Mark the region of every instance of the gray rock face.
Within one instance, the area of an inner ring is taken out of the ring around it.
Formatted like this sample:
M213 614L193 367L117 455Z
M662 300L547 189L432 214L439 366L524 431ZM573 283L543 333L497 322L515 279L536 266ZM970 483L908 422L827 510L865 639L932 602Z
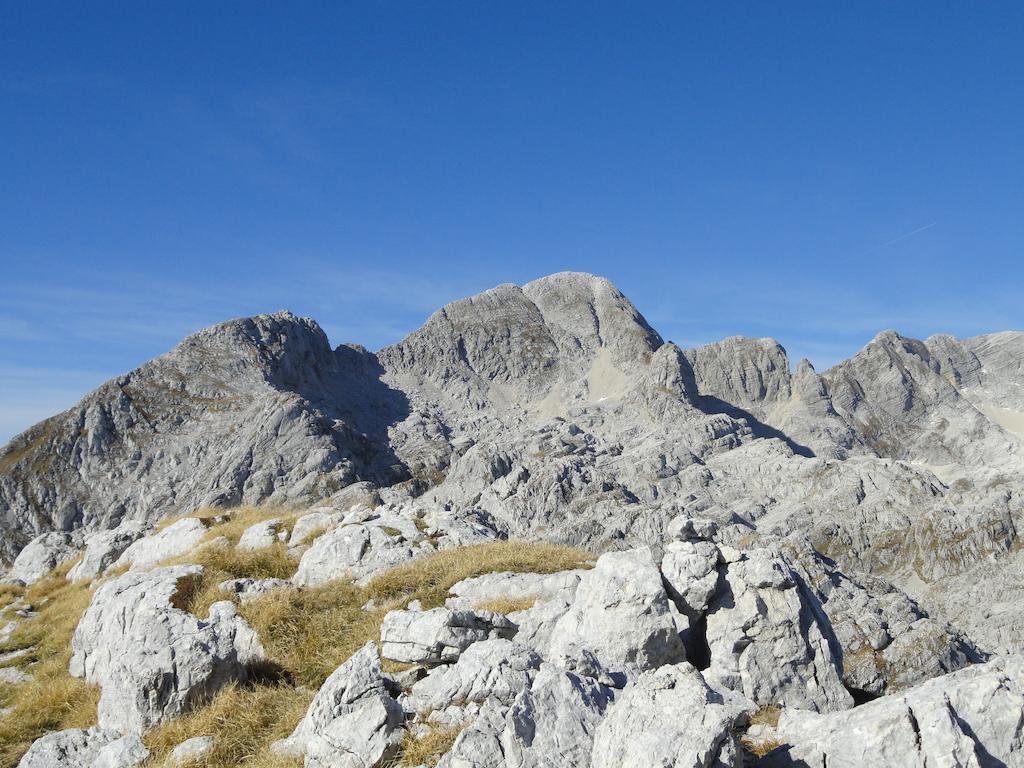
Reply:
M741 768L742 753L734 733L738 725L742 725L755 708L752 703L727 690L717 690L707 684L698 671L688 664L664 667L644 673L619 699L599 725L596 732L591 761L592 768L648 768L655 766L678 768Z
M497 768L501 766L515 766L519 768L585 768L590 765L590 755L596 730L601 719L614 701L614 691L590 679L566 672L550 664L543 664L529 689L522 692L507 711L493 705L485 709L473 724L460 734L452 748L438 763L438 768Z
M1024 704L1024 663L1017 655L964 669L927 682L903 694L887 696L849 711L822 715L787 710L782 713L777 728L760 731L758 738L779 741L784 745L765 757L760 764L771 766L798 766L846 768L871 765L920 767L939 765L960 766L1005 766L1009 768L1024 765L1024 720L1020 717Z
M731 559L725 572L725 589L712 603L707 614L707 634L711 663L707 671L709 678L763 706L777 705L821 711L830 711L852 707L853 700L842 684L837 659L830 644L831 628L814 614L798 587L798 577L782 555L767 549L757 549Z
M133 569L151 568L166 559L189 553L197 547L206 536L207 527L202 519L189 517L175 522L165 528L137 540L125 549L115 563L115 567L126 565Z
M594 653L604 666L614 671L637 672L686 659L681 634L686 628L686 620L675 611L665 591L661 576L647 548L601 555L593 570L583 573L572 606L554 627L550 652L553 656L570 654L576 649L585 649Z
M278 534L283 532L283 521L278 519L271 519L256 524L245 530L239 540L237 545L240 550L253 551L269 547L281 540Z
M149 758L149 752L137 735L120 736L93 728L88 730L73 729L51 733L37 740L19 762L19 768L135 768Z
M367 524L353 524L341 526L320 536L302 556L298 569L293 579L294 583L301 586L313 586L341 578L358 578L370 576L414 557L414 550L401 538L393 536L381 525Z
M147 572L131 572L102 585L96 592L75 633L72 644L71 674L101 686L98 720L102 729L125 734L138 733L209 699L222 685L246 679L248 666L262 658L263 652L255 633L227 602L215 603L205 621L175 607L175 595L191 580L203 572L200 566L179 566Z
M524 690L528 688L541 664L541 657L530 648L505 639L493 639L474 643L461 654L457 662L449 666L438 667L427 676L413 685L405 705L416 713L423 714L453 706L462 707L468 704L482 704L490 699L507 706Z
M503 615L487 611L453 610L445 608L437 608L425 611L403 610L389 612L385 617L381 629L382 656L397 662L433 664L456 661L460 654L476 642L489 639L510 638L516 633L516 626Z
M38 536L22 549L7 575L7 580L30 585L36 583L57 566L74 558L78 553L78 540L72 535L62 532L51 532Z
M319 690L304 718L291 736L274 747L278 753L296 756L305 755L305 766L318 768L377 768L393 756L401 740L402 709L391 694L388 682L381 672L379 658L374 643L369 643L334 672Z
M128 548L146 533L148 526L144 523L129 521L121 524L117 528L92 534L86 538L82 560L69 570L68 579L72 581L86 581L94 579L115 563Z

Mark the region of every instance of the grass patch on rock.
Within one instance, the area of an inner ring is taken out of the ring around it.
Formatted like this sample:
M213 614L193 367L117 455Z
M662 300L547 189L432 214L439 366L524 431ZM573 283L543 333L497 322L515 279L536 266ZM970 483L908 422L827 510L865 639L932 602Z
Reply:
M502 541L444 550L431 556L413 560L390 570L372 579L367 587L368 596L378 601L386 601L402 598L419 599L425 608L436 607L443 604L450 588L459 581L489 573L506 571L515 572L549 573L585 567L591 563L593 555L581 549L551 544L510 541Z
M24 592L24 600L37 611L38 615L21 621L8 640L0 646L0 652L29 649L29 653L17 658L17 665L31 676L29 680L0 691L0 706L12 708L10 712L0 718L0 768L13 768L34 740L48 732L68 728L85 728L95 725L99 688L70 676L68 670L71 654L71 639L80 619L92 598L92 591L86 585L69 583L64 577L74 562L65 564Z
M208 768L231 768L242 765L252 768L289 768L301 766L303 761L274 755L269 751L269 743L288 736L304 715L313 695L285 685L261 686L238 686L232 685L219 692L209 704L154 729L145 736L145 743L153 754L146 767L161 768L173 765L169 760L170 752L183 741L198 736L215 736L215 749L200 762Z
M442 726L434 727L425 734L420 736L415 736L411 732L407 733L400 747L398 755L393 765L403 767L425 765L433 768L444 754L450 750L458 736L464 730L465 724L455 726Z

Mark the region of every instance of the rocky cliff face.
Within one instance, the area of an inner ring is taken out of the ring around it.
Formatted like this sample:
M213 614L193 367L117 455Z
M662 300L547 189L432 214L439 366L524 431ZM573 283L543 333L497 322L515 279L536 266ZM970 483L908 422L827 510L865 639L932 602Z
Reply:
M0 452L0 560L7 563L40 532L110 529L127 520L148 522L208 505L329 502L355 483L365 483L387 503L416 505L443 513L480 513L503 535L538 537L597 546L647 544L659 549L671 520L692 517L714 519L733 539L764 536L803 537L849 572L881 577L908 590L939 615L954 617L978 643L1003 646L1024 621L1024 610L1006 609L995 623L954 605L971 591L977 570L1015 573L1021 513L1024 387L1024 333L1003 333L963 340L938 335L922 342L885 331L852 358L820 374L804 360L794 366L778 342L736 337L688 351L664 342L626 297L605 279L564 272L522 286L504 285L440 309L408 338L375 354L353 345L332 349L316 322L282 313L232 321L194 335L160 358L102 386L73 408L26 431Z

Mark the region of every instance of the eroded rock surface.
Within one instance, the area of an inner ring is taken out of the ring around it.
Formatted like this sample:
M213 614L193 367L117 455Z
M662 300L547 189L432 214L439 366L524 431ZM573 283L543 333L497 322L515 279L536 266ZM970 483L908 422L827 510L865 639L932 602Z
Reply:
M146 572L131 572L101 585L83 616L72 641L71 673L102 687L98 713L100 727L107 731L129 734L140 732L206 701L225 684L246 679L250 665L262 658L263 651L257 636L228 601L212 605L208 619L201 619L175 606L181 592L203 571L200 566L178 566Z

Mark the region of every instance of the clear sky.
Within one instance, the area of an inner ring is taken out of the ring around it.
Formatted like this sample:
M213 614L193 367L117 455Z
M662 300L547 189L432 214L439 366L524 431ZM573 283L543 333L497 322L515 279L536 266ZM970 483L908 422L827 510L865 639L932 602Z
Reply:
M885 327L918 337L946 331L960 336L1024 326L1024 6L1019 2L696 3L508 2L0 2L0 441L75 401L91 387L170 348L183 335L226 318L286 308L319 319L334 343L354 341L375 349L402 337L442 303L505 282L521 282L566 268L604 274L626 292L663 336L685 346L736 334L777 337L795 359L806 355L821 369L850 354Z

